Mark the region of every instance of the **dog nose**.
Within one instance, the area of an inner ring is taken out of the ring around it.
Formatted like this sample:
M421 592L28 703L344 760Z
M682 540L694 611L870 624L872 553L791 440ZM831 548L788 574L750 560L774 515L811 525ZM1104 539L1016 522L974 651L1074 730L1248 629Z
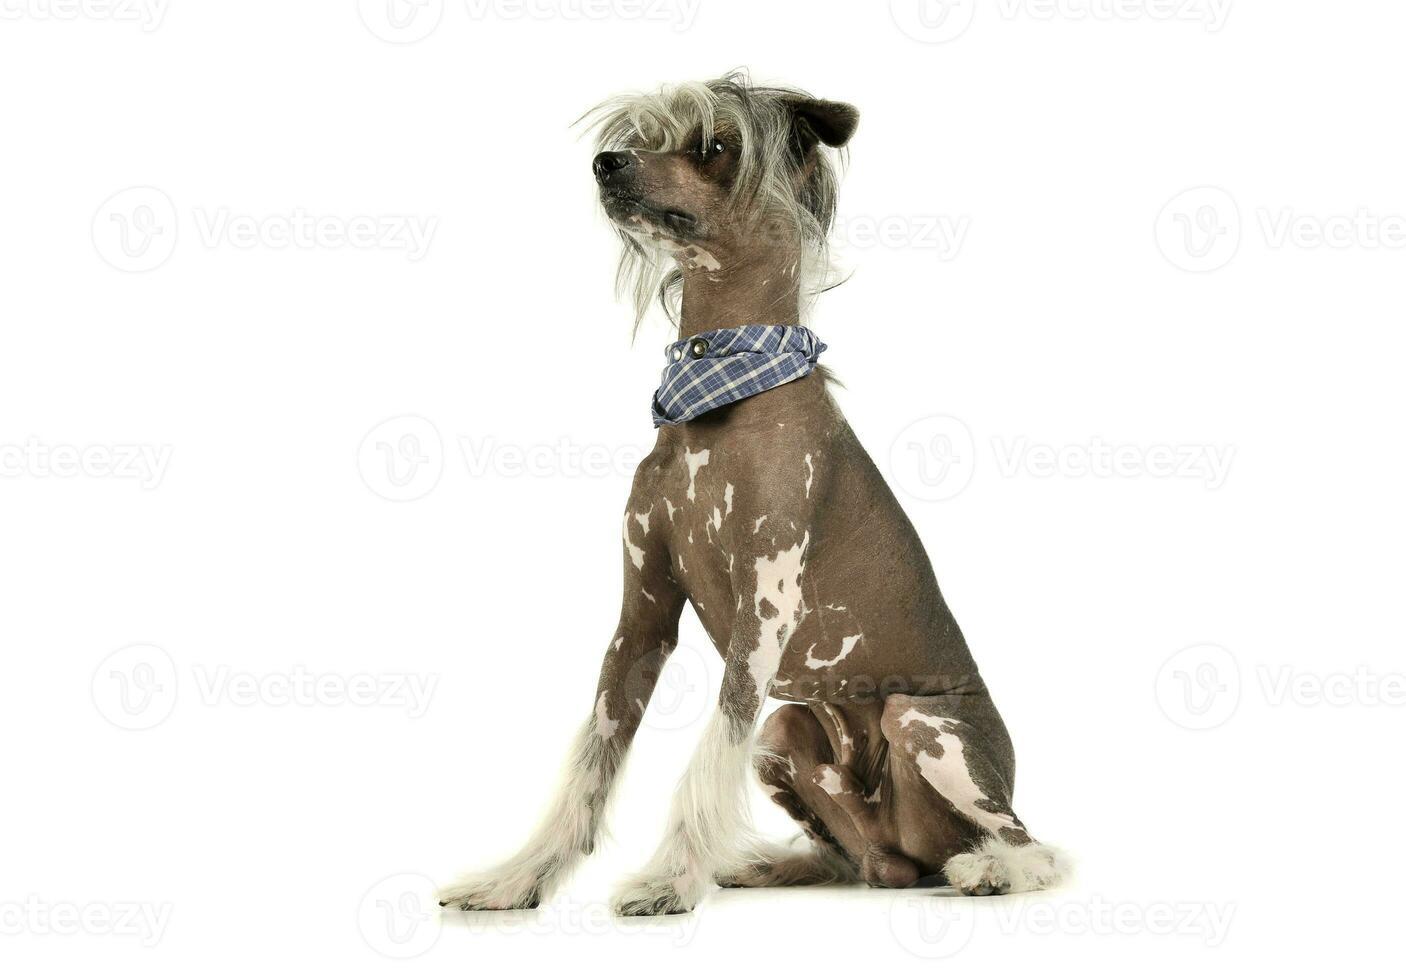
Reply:
M613 174L630 166L633 160L629 153L609 151L600 153L593 159L593 171L598 182L605 183L609 181Z

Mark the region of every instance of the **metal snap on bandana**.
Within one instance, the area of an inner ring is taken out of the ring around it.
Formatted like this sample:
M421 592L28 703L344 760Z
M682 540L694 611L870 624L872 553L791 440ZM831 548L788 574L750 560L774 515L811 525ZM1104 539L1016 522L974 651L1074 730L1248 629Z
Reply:
M666 366L651 406L655 427L683 423L704 413L809 375L826 347L813 332L802 326L770 325L749 325L709 331L676 342L666 347Z

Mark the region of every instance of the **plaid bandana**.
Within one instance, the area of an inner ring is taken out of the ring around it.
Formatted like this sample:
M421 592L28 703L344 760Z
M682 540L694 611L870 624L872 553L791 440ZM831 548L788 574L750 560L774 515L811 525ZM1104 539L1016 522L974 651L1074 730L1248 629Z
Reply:
M651 407L655 426L680 424L720 407L809 375L826 346L804 326L749 325L736 328L711 330L669 345L666 349L666 365Z

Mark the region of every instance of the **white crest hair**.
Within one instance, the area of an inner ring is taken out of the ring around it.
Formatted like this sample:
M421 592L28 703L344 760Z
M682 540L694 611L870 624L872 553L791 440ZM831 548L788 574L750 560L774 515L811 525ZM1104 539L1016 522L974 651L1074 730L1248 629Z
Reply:
M731 204L759 220L779 220L793 228L802 253L798 272L803 316L814 297L834 284L831 280L828 236L834 219L838 182L834 157L845 157L817 144L814 165L802 180L804 161L796 150L795 103L813 98L800 89L752 85L746 71L738 70L713 80L665 86L653 92L623 95L604 102L583 116L597 132L596 151L631 149L671 152L685 149L699 139L706 146L718 132L735 139L739 153ZM617 227L623 248L616 280L617 294L634 303L636 332L656 297L673 323L677 323L683 275L668 256L643 246L635 237Z

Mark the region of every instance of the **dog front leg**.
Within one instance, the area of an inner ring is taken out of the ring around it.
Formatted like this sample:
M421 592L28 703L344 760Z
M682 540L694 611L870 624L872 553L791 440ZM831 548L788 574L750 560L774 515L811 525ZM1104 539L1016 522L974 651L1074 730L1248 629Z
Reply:
M719 874L730 873L764 859L766 851L752 829L747 794L752 779L755 725L788 641L802 615L801 576L809 535L772 558L756 558L754 572L742 593L726 657L719 704L675 793L665 837L644 870L621 885L612 903L618 915L653 915L686 912L694 908Z
M568 876L583 856L592 854L603 827L604 813L611 790L667 658L675 646L684 597L668 575L669 564L665 552L632 547L627 524L625 585L620 624L606 649L591 713L576 735L563 781L541 825L515 857L486 872L466 875L440 893L440 905L470 910L529 908L534 907Z

